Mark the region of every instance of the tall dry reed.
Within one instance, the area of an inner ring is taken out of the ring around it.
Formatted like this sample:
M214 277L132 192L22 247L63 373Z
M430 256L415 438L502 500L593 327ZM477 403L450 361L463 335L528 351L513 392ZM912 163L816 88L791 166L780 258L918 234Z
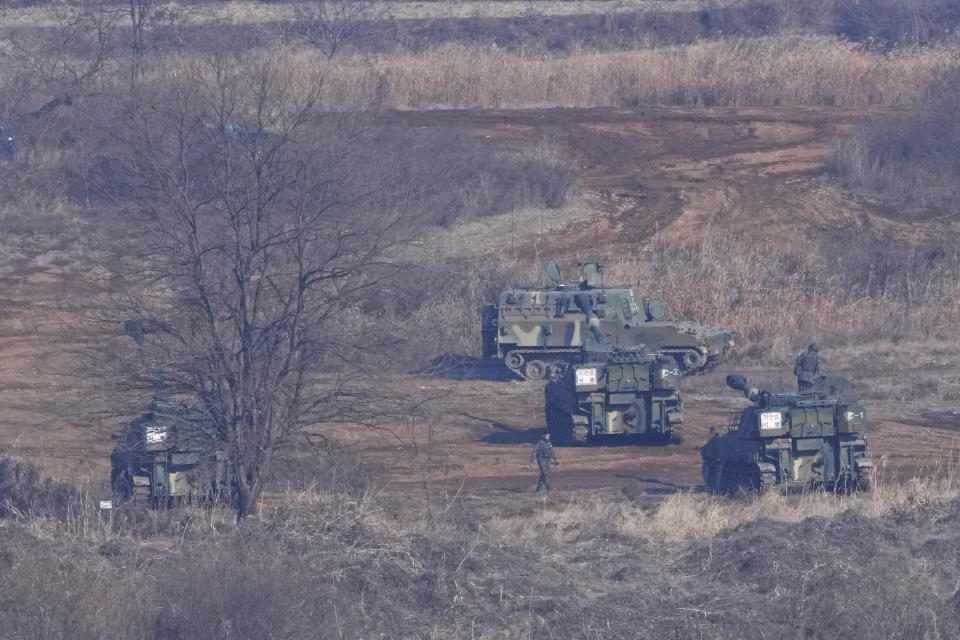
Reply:
M610 282L642 282L667 302L672 315L732 328L747 342L787 338L791 340L802 334L831 336L837 343L909 336L914 339L953 336L960 317L960 252L947 244L917 247L850 236L825 246L801 243L772 252L764 245L716 237L697 242L675 243L656 240L629 258L612 261L607 271Z
M752 39L720 39L699 41L693 45L611 52L578 49L568 55L510 52L491 46L443 45L418 53L357 54L328 60L317 52L299 46L279 43L243 54L251 64L266 56L283 62L277 68L308 85L320 74L324 77L324 105L332 110L387 108L397 109L582 107L654 105L679 106L769 106L790 105L845 106L914 104L920 101L952 71L960 68L960 46L905 47L886 52L827 36L789 34ZM144 76L146 83L216 72L190 51L157 55Z
M949 70L960 67L960 48L945 46L900 49L889 53L871 50L835 37L785 35L747 40L707 40L689 46L610 53L579 51L565 57L505 52L494 47L445 46L422 53L348 57L334 63L327 75L327 102L332 108L367 107L373 95L385 106L398 109L572 107L655 105L713 106L806 105L843 105L905 104L915 102ZM300 53L303 65L321 64L313 54Z

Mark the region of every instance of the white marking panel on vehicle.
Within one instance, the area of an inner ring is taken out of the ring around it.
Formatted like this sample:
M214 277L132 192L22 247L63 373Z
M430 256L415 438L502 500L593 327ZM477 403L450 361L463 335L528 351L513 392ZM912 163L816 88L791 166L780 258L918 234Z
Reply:
M760 426L761 430L778 430L782 428L782 414L779 412L763 412L760 416Z
M576 369L576 386L597 385L597 369L593 368Z
M167 436L166 427L160 426L147 426L145 430L145 439L148 444L153 444L165 442Z

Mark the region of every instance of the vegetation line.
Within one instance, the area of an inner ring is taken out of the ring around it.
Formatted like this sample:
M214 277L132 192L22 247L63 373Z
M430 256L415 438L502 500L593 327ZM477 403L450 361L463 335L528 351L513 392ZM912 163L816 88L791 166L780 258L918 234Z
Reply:
M612 2L605 0L571 0L524 2L513 0L472 0L464 3L433 2L368 2L372 9L379 13L388 12L391 17L410 20L521 17L530 15L569 16L598 13L615 14L634 12L692 12L702 9L704 3L699 0L635 0ZM262 25L296 18L297 3L230 2L226 3L177 4L172 2L160 7L180 25L218 24L245 25ZM56 26L64 14L72 15L60 5L5 8L2 12L5 27L17 27ZM711 5L716 8L734 4L732 0L712 0ZM350 3L330 2L332 8Z
M833 37L791 35L747 40L709 40L689 46L606 53L579 50L566 57L504 52L494 48L443 46L423 53L344 57L334 62L327 76L327 104L333 108L369 107L373 99L383 107L400 109L572 107L660 105L677 106L768 106L793 105L846 106L915 104L950 71L960 68L960 47L944 45L901 49L886 54ZM321 63L314 53L301 53L300 62L306 69Z

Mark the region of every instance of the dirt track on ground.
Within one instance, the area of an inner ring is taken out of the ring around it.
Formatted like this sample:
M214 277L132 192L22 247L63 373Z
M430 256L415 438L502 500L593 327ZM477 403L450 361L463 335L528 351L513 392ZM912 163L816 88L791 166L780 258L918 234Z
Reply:
M669 238L702 238L714 233L737 234L770 243L808 242L851 230L916 238L957 231L950 223L899 217L890 211L842 194L819 174L834 138L884 111L785 108L781 109L602 109L405 113L388 116L415 126L455 128L488 139L505 148L526 151L547 137L562 146L581 167L581 191L596 208L571 217L547 242L549 253L560 256L611 246L627 250L658 232ZM77 335L104 331L94 320L102 291L97 281L98 268L75 228L48 235L7 234L9 259L1 274L5 298L0 327L0 452L16 444L24 454L39 457L51 474L107 476L113 422L75 425L66 418L78 414L77 403L90 402L87 388L96 381L71 379ZM528 491L536 481L525 456L543 428L541 387L533 383L482 379L428 378L394 372L390 381L410 394L431 398L429 415L403 424L384 425L386 432L344 428L333 432L379 473L386 486L405 491L433 487L485 494ZM563 449L555 483L563 491L628 491L652 495L697 486L700 474L698 448L707 439L710 426L724 426L727 413L746 403L721 385L727 367L687 381L684 442L665 446L638 445ZM916 406L892 402L868 403L876 426L871 445L893 475L909 475L956 448L960 419L943 403L925 405L918 415ZM493 237L506 237L493 219L488 230ZM957 379L959 370L951 362L942 374ZM519 242L511 250L521 252L531 248ZM927 365L922 359L911 363L918 371ZM507 248L500 246L489 253L493 259ZM754 368L750 375L777 375Z
M668 239L696 238L721 233L780 243L817 240L853 231L911 238L931 237L957 228L947 222L900 215L898 211L843 194L822 174L837 137L896 112L888 108L859 109L786 107L738 109L729 108L559 109L511 111L453 111L396 113L395 118L419 127L448 127L466 131L518 151L531 149L544 139L560 144L580 166L582 189L602 198L606 219L579 228L573 223L561 237L550 239L550 249L560 252L640 243L659 231Z

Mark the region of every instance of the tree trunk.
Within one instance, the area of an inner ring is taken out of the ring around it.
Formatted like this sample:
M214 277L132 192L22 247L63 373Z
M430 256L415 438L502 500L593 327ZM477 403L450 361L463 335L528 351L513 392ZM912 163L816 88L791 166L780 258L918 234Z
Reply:
M237 520L239 521L254 511L260 500L264 487L264 483L260 478L259 474L254 474L254 479L249 481L246 477L246 473L241 474L237 473L237 493L235 507Z

